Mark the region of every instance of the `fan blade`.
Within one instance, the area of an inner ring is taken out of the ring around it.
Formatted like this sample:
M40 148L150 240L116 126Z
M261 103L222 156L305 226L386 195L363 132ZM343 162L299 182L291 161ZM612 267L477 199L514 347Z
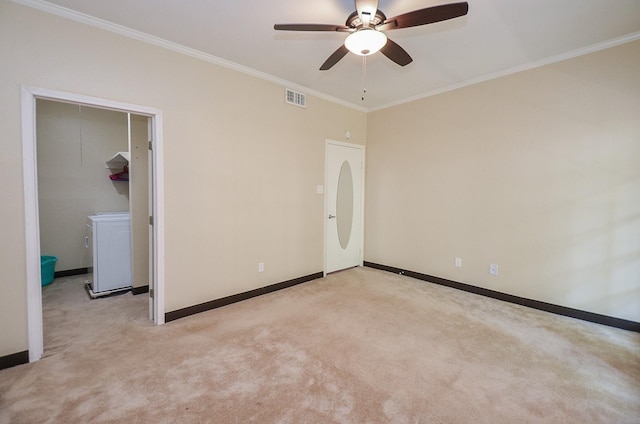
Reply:
M295 31L322 31L345 32L351 32L353 29L343 25L321 24L274 24L274 30Z
M334 66L340 60L348 53L348 49L342 44L322 65L319 70L327 70Z
M385 20L382 24L377 26L376 29L381 30L389 30L405 28L429 24L446 20L466 15L468 12L468 2L455 3L442 5L417 10L391 18Z
M387 39L387 43L385 45L380 51L382 53L388 58L394 62L401 66L405 66L413 61L409 54L401 47L390 39Z
M376 15L378 7L378 0L355 0L356 10L362 22L364 27L369 27L369 21L373 19Z

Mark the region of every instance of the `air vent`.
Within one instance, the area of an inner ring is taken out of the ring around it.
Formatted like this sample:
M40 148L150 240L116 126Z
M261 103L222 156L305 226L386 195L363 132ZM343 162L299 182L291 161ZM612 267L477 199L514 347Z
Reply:
M288 89L285 90L286 94L285 99L286 103L301 107L306 108L306 96L305 94Z

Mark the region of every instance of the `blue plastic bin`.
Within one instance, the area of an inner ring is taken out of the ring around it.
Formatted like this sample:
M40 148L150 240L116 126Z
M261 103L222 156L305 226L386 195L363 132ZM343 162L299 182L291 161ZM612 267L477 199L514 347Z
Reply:
M41 256L41 284L43 287L48 285L52 283L54 279L55 269L55 265L58 258L54 256Z

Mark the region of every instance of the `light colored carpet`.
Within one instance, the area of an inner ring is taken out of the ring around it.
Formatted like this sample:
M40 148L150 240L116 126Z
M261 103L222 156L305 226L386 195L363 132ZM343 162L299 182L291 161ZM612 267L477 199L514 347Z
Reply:
M40 361L0 371L0 423L520 423L640 423L640 334L562 317L367 268L355 268L288 289L155 327L147 318L147 297L128 294L90 301L81 285L85 277L59 279L44 289L45 357Z

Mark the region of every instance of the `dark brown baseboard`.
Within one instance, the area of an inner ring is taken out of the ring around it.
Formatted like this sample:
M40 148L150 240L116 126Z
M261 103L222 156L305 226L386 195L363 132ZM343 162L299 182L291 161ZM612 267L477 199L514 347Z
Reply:
M89 268L79 268L75 269L59 271L54 272L54 278L66 277L69 276L80 275L90 273Z
M150 292L149 291L149 285L144 285L146 286L132 287L131 292L134 295L138 295L146 293Z
M386 271L453 288L488 297L536 309L552 313L582 320L635 332L640 332L640 323L636 322L571 308L525 298L450 280L399 268L364 261L364 266Z
M29 355L28 351L24 351L16 353L0 357L0 370L12 367L19 365L29 363Z
M316 273L279 283L230 296L181 309L165 313L165 322L169 322L178 319L224 306L276 291L280 290L323 277L323 272Z

